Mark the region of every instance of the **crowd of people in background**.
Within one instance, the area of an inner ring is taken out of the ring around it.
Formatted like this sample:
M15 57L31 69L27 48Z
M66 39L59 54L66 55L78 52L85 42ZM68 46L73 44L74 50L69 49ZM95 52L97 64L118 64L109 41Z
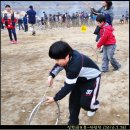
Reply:
M54 28L63 27L80 27L83 25L92 26L90 25L95 25L97 15L100 13L110 14L111 20L112 22L113 16L110 10L111 10L111 8L109 9L105 8L105 6L102 7L98 10L97 11L93 8L90 9L90 12L85 11L79 12L75 12L71 14L67 12L66 13L62 13L58 12L55 14L48 14L44 11L41 13L43 14L42 17L40 17L38 16L36 11L33 8L33 6L29 6L29 10L28 11L24 13L24 15L19 12L13 12L13 16L10 11L12 10L10 6L11 5L6 5L4 13L2 11L1 20L1 30L5 28L5 27L8 29L11 42L17 41L16 30L21 30L21 28L25 32L31 31L33 36L37 35L36 34L36 30L44 30L48 28L50 29ZM120 23L128 23L129 15L127 10L120 20ZM6 15L8 15L8 21L9 23L11 23L11 30L9 26L10 25L6 26L6 24L7 22L5 22L6 20ZM10 20L11 21L12 15L15 19L15 22L13 22L9 22ZM109 17L107 16L105 16L108 20L107 22L111 25L111 23L109 23ZM15 40L12 40L12 33L14 36ZM13 25L12 27L12 23L15 24L14 27Z
M46 14L46 13L44 10L43 15L41 18L35 15L36 19L36 23L35 21L36 26L38 26L40 30L48 28L67 27L79 27L84 24L85 25L86 25L90 26L95 24L96 16L97 15L94 15L91 11L89 12L85 11L79 12L77 12L70 14L66 12L67 13L62 13L58 12L57 14ZM18 19L17 23L16 26L17 24L17 29L20 30L22 29L23 30L26 32L28 31L28 27L29 15L26 14L23 16L18 15L17 19ZM124 16L123 14L120 20L120 23L128 23L129 15L127 10ZM1 29L4 29L4 26L1 21ZM33 25L32 28L34 28ZM35 33L35 32L36 31L32 32ZM18 14L20 13L15 13ZM2 20L2 15L1 18Z
M84 24L85 25L94 25L95 21L95 17L92 13L88 13L84 11L82 12L76 12L72 14L70 14L66 12L67 13L62 13L58 12L57 14L48 14L47 16L46 12L43 12L43 17L40 18L42 19L37 19L37 22L36 22L38 26L43 25L41 28L42 29L50 28L65 27L78 27Z
M46 14L45 10L43 13L43 17L39 18L38 16L36 19L36 27L37 25L38 29L43 30L49 28L49 29L61 27L81 27L81 25L89 25L87 26L95 25L96 18L97 17L90 12L90 13L84 11L80 12L76 12L71 14L66 12L67 13L62 13L58 12L55 14Z
M42 17L38 17L35 13L36 23L35 21L36 26L40 27L41 31L43 29L49 28L66 27L78 27L84 24L87 25L94 25L95 23L96 16L91 13L83 11L81 12L76 12L72 14L70 14L66 12L67 13L62 13L58 12L55 14L46 14L45 10ZM16 25L18 30L22 30L21 29L25 31L26 33L28 30L28 24L30 20L28 19L33 19L28 17L30 17L27 13L23 16L19 15L21 13L17 12L15 13L18 15L17 20L18 18ZM1 28L4 29L4 26L2 22L1 24ZM3 17L4 16L1 16L1 20ZM30 14L32 13L31 11Z

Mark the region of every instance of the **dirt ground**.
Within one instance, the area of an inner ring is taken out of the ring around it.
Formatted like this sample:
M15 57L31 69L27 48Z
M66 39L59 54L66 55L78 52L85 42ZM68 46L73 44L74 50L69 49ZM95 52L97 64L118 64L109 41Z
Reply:
M88 45L94 48L96 47L95 41L96 35L93 34L95 27L93 26L87 28L87 31L84 33L81 32L80 27L49 29L41 31L37 31L37 36L32 36L30 32L23 32L23 30L17 31L18 39L19 44L10 44L9 41L7 30L2 30L1 33L1 125L27 125L29 116L31 112L34 107L39 101L43 96L47 87L47 83L46 83L49 71L53 66L55 62L49 58L48 53L49 48L52 43L61 39L69 43L73 47L79 51L89 56L94 60L96 59L95 53ZM87 112L82 109L81 110L79 118L82 125L129 125L129 28L129 24L119 25L120 24L114 25L115 30L114 34L115 34L117 41L117 46L115 56L122 66L122 68L118 71L113 72L110 64L110 72L106 73L102 75L100 90L98 98L100 102L100 108L97 112L94 117L87 117ZM57 108L55 102L49 106L42 106L34 119L33 124L42 124L53 125L56 120ZM59 102L61 114L59 125L63 125L67 124L69 115L68 106L68 102L69 94ZM55 78L54 82L53 87L48 89L47 96L54 96L63 85L65 77L65 72L64 70ZM102 54L98 53L98 61L97 63L100 68L102 61L101 63Z

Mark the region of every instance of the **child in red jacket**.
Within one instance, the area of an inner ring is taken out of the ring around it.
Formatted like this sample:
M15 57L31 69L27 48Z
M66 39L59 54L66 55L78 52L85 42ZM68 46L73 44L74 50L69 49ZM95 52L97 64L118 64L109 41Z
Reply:
M5 7L6 11L5 9L4 14L2 21L3 24L5 24L5 26L7 29L9 34L10 42L11 43L17 43L17 37L15 28L15 24L17 21L17 20L14 15L14 13L11 9L10 5L6 5ZM14 39L13 41L12 35L13 33Z
M103 60L102 67L102 72L108 72L109 70L109 60L111 64L114 68L113 71L114 69L114 71L119 69L121 66L116 60L114 57L114 53L116 48L116 40L114 35L113 34L113 30L114 30L112 26L107 23L106 24L106 19L104 15L98 15L96 19L97 24L100 28L100 38L98 42L97 43L97 47L98 49L102 47L100 46L103 46L103 57L102 62Z

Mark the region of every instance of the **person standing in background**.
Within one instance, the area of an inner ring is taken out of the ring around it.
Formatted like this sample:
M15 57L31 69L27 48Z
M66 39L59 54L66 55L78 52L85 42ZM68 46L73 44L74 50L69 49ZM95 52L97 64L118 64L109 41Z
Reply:
M19 31L22 26L22 30L24 30L23 23L23 18L19 13L19 16L18 21Z
M125 23L128 23L129 16L128 11L126 11L125 16Z
M31 31L32 31L32 34L33 36L36 35L35 27L34 26L36 22L36 12L33 8L33 6L29 6L30 10L27 11L28 19L29 26Z
M7 28L10 40L10 43L16 44L17 42L17 38L15 26L16 22L17 22L16 15L12 9L11 9L10 5L6 5L5 7L5 11L3 11L3 14L2 23L5 24L6 29ZM12 35L12 33L14 37L14 41Z
M25 16L23 18L24 30L26 33L28 30L28 25L27 14L25 14Z

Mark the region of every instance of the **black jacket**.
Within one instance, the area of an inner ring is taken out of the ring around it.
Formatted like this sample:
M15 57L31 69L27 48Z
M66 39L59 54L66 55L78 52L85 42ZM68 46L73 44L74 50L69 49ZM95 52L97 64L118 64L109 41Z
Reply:
M62 67L56 64L51 71L50 74L53 78L62 70L65 69L66 73L66 77L64 85L64 87L62 87L60 91L55 95L54 99L55 101L60 100L66 96L70 91L72 91L76 84L77 83L87 83L88 81L97 77L101 74L101 71L100 71L98 66L88 57L84 55L79 53L79 52L75 50L74 49L73 54L70 58L69 62L68 63L65 67Z
M35 15L36 17L36 12L32 9L31 9L27 11L28 19L28 23L33 24L37 23L36 22L36 18Z

